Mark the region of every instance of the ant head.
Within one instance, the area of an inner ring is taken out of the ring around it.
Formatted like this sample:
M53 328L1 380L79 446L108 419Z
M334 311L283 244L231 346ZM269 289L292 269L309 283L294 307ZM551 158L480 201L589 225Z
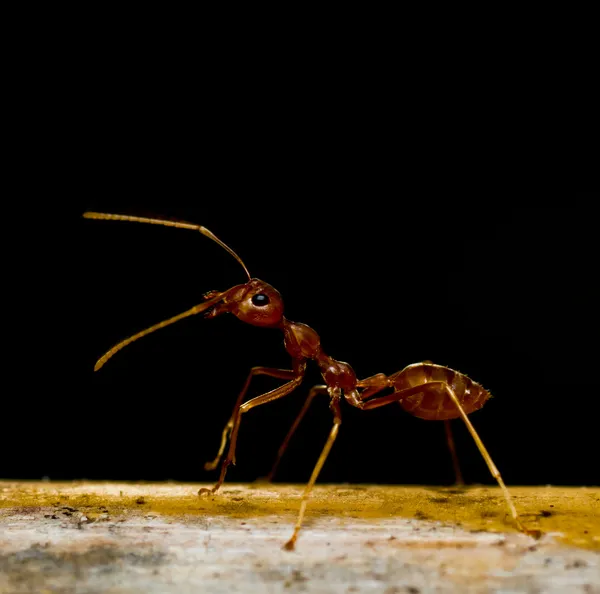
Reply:
M266 327L276 327L280 325L283 318L283 301L279 292L273 287L267 283L258 279L252 279L247 283L234 287L225 293L223 300L208 313L206 317L212 318L223 313L232 313L242 321L255 326Z
M126 221L180 228L197 231L214 241L234 257L243 268L249 280L244 284L235 286L224 292L213 291L205 295L205 301L188 310L152 326L118 343L97 361L94 370L98 370L115 354L131 343L157 330L190 316L206 312L206 317L215 317L223 313L232 313L245 322L260 327L276 327L281 325L283 318L283 301L278 291L268 284L257 279L252 279L244 263L234 251L204 227L182 221L174 221L126 215L92 212L84 212L84 218L105 220Z

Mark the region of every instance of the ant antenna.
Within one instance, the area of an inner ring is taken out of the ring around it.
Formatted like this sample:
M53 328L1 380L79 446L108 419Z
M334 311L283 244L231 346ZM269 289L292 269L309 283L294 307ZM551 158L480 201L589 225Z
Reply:
M94 371L98 371L112 356L131 343L159 329L185 318L202 312L210 308L222 298L224 294L220 293L213 298L186 311L154 325L122 341L113 347L100 358L96 363L94 367Z
M235 258L240 263L247 275L249 280L252 280L249 272L242 260L232 249L219 239L209 230L202 226L180 221L171 221L162 219L150 218L117 214L111 214L88 211L83 214L83 218L105 220L113 220L135 222L187 229L198 231L205 236L211 239L223 248Z

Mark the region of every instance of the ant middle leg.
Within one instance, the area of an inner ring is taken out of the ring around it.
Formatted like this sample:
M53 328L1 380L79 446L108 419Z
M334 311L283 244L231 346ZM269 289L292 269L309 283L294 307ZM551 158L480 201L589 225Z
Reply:
M311 404L314 398L318 394L327 394L327 385L316 385L311 389L303 406L279 448L276 459L271 470L265 479L269 482L272 481L274 475L277 469L281 459L288 446L291 439Z
M284 546L284 550L293 551L302 524L307 505L308 499L320 472L329 454L338 433L341 422L341 413L339 403L339 389L337 393L331 392L332 398L330 407L334 415L334 422L324 447L319 457L303 493L298 518L291 537Z

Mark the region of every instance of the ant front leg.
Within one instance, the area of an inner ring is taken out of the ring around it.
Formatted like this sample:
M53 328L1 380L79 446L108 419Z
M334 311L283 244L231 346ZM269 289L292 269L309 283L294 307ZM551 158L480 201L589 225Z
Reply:
M303 380L306 364L302 362L294 366L297 369L293 372L286 370L275 370L271 369L268 371L281 373L288 377L288 373L294 374L293 379L285 384L260 396L254 398L240 405L240 403L247 390L252 376L259 372L254 372L254 369L270 369L268 368L254 368L249 377L238 399L231 418L224 431L224 435L230 432L230 440L229 449L226 457L222 464L219 478L213 489L201 488L198 493L200 495L207 493L215 493L223 483L229 466L234 461L237 438L241 421L241 415L253 408L280 398L288 394L298 387ZM224 449L223 442L220 448ZM273 375L271 372L266 374Z
M253 367L250 372L242 389L235 403L232 414L222 433L220 448L214 460L205 463L204 469L208 471L216 468L220 461L226 446L229 437L233 428L235 416L249 388L252 378L256 375L265 375L281 379L291 380L297 376L297 373L292 370L287 370L264 367Z

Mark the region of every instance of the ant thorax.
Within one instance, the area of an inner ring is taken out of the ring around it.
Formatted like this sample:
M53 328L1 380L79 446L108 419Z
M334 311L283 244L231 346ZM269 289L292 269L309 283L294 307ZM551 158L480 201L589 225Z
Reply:
M329 356L322 350L319 336L316 331L305 324L290 321L284 318L282 326L284 333L284 344L287 351L293 359L312 359L317 362L324 380L328 387L339 388L348 391L355 389L357 381L356 376L351 366L347 363L339 361Z

